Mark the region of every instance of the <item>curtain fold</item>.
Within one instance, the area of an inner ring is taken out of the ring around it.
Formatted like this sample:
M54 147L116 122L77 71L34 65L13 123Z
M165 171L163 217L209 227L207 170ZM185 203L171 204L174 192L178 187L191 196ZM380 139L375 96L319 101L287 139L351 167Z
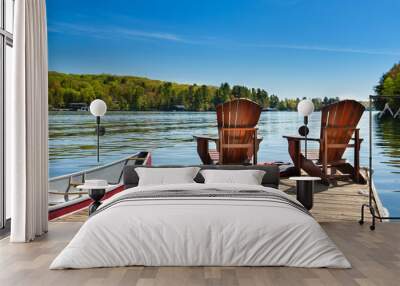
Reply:
M11 188L11 231L10 242L25 242L30 241L46 232L48 228L48 63L46 9L45 0L20 0L15 2L14 43L14 56L15 62L13 80L13 93L9 101L6 119L7 124L6 133L8 137L6 145L6 165L9 169L6 180L6 186Z

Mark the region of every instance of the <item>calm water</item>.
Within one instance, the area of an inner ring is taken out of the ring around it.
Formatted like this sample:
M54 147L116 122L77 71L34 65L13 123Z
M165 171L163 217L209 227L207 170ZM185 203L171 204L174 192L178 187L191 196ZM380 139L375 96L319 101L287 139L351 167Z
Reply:
M106 134L101 137L101 164L107 163L139 151L151 151L154 164L200 164L196 150L196 144L192 139L193 134L203 134L216 135L215 113L177 112L109 112L102 120L102 124L106 129ZM50 177L66 174L96 166L96 149L95 122L94 117L87 113L67 113L50 113L49 119ZM374 119L373 150L374 156L375 182L384 204L389 210L392 215L400 215L400 120L378 120L375 113ZM287 149L287 141L281 135L297 134L297 129L302 123L302 118L295 112L269 112L262 114L259 126L259 132L264 138L259 150L259 161L290 161ZM368 165L368 113L365 113L360 123L360 134L365 140L362 145L361 160L363 167ZM320 113L313 113L310 119L311 136L319 137ZM351 150L345 157L352 161Z

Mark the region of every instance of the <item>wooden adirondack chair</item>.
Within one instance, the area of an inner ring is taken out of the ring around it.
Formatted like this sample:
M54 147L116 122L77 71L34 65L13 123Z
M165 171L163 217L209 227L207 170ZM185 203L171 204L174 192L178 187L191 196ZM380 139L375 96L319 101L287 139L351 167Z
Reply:
M365 109L363 105L356 101L352 100L344 100L324 107L321 111L321 125L320 138L306 138L310 141L318 141L320 145L317 158L306 158L301 152L301 142L305 138L298 136L283 136L288 139L289 153L299 174L301 169L311 176L320 177L324 183L328 183L333 179L338 179L342 177L351 177L355 182L365 184L366 180L360 173L360 160L359 153L362 140L359 136L359 131L357 125ZM345 151L349 147L354 148L354 164L352 165L342 158ZM336 173L337 170L341 172L341 176Z
M257 138L257 130L256 126L259 120L262 109L257 103L247 99L237 99L218 105L216 109L218 129L218 138L207 136L193 136L197 141L197 151L200 158L204 164L249 164L253 157L253 164L257 164L257 152L262 138ZM209 150L209 144L210 140L216 143L217 150Z

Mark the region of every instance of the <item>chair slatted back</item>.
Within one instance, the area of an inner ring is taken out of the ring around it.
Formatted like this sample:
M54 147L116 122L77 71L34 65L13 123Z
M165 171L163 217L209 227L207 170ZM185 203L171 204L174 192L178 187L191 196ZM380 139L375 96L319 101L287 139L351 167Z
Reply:
M224 103L217 106L216 110L217 112L217 119L220 141L222 152L223 164L242 164L247 162L254 155L252 150L246 147L240 148L229 148L230 145L239 144L250 144L253 139L254 132L247 130L242 130L239 128L255 128L258 123L262 109L260 105L248 99L236 99ZM223 130L226 128L230 128L227 130Z
M348 144L354 132L354 128L356 128L360 120L365 109L363 105L356 101L352 100L344 100L339 102L325 106L321 111L321 130L320 137L321 141L320 148L320 158L323 158L325 138L327 139L327 144ZM341 147L332 149L328 148L327 159L327 163L336 162L342 159L342 157L347 147ZM323 135L325 131L327 135Z

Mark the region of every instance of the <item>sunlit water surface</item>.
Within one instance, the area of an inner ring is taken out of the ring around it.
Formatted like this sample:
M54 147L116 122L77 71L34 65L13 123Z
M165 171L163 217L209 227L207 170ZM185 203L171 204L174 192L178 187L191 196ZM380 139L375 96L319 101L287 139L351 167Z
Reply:
M151 151L153 164L200 164L195 143L192 136L202 134L217 135L215 113L209 112L109 112L102 119L102 124L106 129L105 135L101 137L101 159L100 165L125 157L139 151ZM65 112L58 112L49 114L49 154L50 160L49 169L50 177L67 174L97 166L96 153L95 119L89 113ZM400 215L400 120L379 120L374 113L373 120L373 158L375 173L375 183L379 191L381 199L392 215ZM259 134L264 137L260 147L259 155L259 161L290 161L287 149L287 141L281 136L295 134L303 119L295 112L266 112L261 115L259 126ZM361 135L364 139L361 151L361 162L364 167L368 165L368 113L365 113L359 125ZM320 113L316 112L310 117L310 136L318 137L320 128ZM352 160L352 151L345 155L347 159Z

